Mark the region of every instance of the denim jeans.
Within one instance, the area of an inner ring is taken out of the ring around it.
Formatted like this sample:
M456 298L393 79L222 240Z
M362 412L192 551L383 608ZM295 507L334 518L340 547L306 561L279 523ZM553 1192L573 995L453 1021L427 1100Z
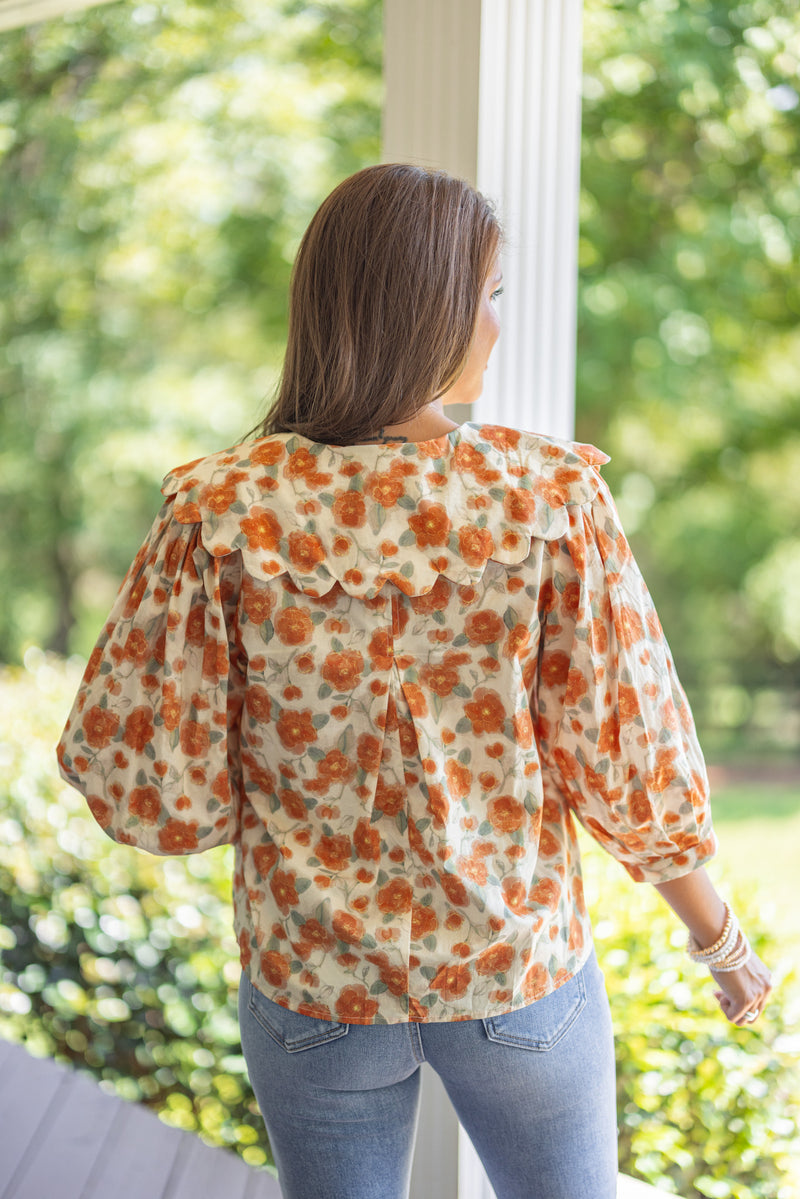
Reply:
M251 1083L267 1129L284 1199L407 1199L418 1110L421 1064L426 1061L440 1076L462 1124L471 1139L499 1199L615 1199L617 1175L617 1151L613 1038L603 977L593 952L582 971L546 998L509 1014L458 1022L355 1025L317 1019L284 1009L262 995L243 973L239 996L241 1039Z

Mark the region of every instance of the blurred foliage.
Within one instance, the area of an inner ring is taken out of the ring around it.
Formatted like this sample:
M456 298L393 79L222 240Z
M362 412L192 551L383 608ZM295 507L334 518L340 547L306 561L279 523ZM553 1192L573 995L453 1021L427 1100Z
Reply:
M155 858L109 841L96 826L81 796L58 779L52 751L79 679L80 665L30 650L24 668L7 668L0 681L0 1037L26 1041L31 1049L89 1070L125 1098L142 1101L175 1126L197 1131L210 1143L232 1146L253 1166L271 1161L240 1051L235 994L240 974L229 900L231 861L229 848L181 859ZM589 842L586 892L594 917L598 952L611 998L617 1042L621 1168L686 1198L793 1199L800 1172L795 1132L800 1112L800 989L789 960L791 947L770 935L771 915L744 886L724 885L761 954L775 972L776 990L757 1029L737 1029L725 1021L712 997L712 979L684 956L684 932L652 887L635 887L616 863Z
M380 0L155 0L109 6L3 35L0 46L0 485L8 532L0 549L0 660L18 661L27 644L88 653L116 586L154 513L157 483L168 467L237 440L256 422L280 366L290 265L307 219L333 183L379 156L382 28ZM578 434L612 453L609 475L710 751L794 749L800 744L800 290L797 249L800 238L800 14L796 0L586 0L579 311Z
M800 177L800 8L780 0L722 3L712 0L587 0L585 27L577 432L613 455L607 472L709 747L800 745L800 351Z
M381 93L381 0L217 0L165 0L161 3L114 4L0 36L0 492L7 534L0 547L0 660L15 661L29 643L88 653L117 586L155 513L159 480L170 467L244 437L273 387L282 354L289 275L301 234L321 199L339 179L378 157Z

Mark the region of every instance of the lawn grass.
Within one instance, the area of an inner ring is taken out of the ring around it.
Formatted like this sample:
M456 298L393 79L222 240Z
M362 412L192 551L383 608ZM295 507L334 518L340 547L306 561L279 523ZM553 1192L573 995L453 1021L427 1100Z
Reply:
M798 917L798 898L800 891L800 786L748 783L721 787L712 798L712 810L719 843L718 855L709 866L709 873L716 883L719 873L735 877L753 888L760 900L772 914L775 930L796 956L800 951L800 921Z

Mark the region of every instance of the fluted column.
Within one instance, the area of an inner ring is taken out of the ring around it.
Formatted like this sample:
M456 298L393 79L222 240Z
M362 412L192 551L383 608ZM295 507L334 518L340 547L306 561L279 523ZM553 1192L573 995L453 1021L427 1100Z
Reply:
M566 437L571 436L574 422L575 335L580 121L581 0L385 0L385 70L384 161L407 160L440 167L467 179L496 202L508 238L504 253L504 295L499 305L504 329L487 373L484 393L471 416Z
M500 302L503 331L485 378L484 394L471 409L447 409L452 418L484 420L564 437L572 436L574 421L576 294L580 124L581 0L384 0L384 63L385 99L382 155L383 161L412 161L466 178L495 202L507 236L503 254L504 294ZM457 1120L438 1077L425 1066L421 1111L411 1185L412 1196L436 1195L438 1199L493 1199L494 1194L471 1144Z

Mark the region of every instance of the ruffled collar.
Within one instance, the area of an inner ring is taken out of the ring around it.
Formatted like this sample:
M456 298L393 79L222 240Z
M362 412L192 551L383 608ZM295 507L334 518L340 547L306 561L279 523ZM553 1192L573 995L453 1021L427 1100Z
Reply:
M440 573L458 584L476 583L490 560L513 565L529 556L532 538L558 539L568 531L568 507L592 502L600 482L595 468L609 459L595 447L552 439L506 427L468 422L439 438L418 443L394 442L345 446L321 444L289 432L245 443L178 468L166 475L161 492L174 503L173 518L184 524L201 523L204 548L218 558L240 550L245 569L256 579L270 579L286 573L296 587L312 596L322 596L338 583L349 595L370 600L390 581L408 596L429 593Z

